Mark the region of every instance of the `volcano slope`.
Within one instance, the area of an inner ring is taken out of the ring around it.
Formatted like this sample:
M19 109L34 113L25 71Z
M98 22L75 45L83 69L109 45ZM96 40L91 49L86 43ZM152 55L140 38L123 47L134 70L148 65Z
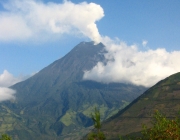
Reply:
M73 137L73 139L78 139L83 134L82 130L92 125L92 121L90 115L93 111L95 107L100 108L103 120L118 112L121 109L141 94L147 89L143 87L118 83L104 84L92 81L84 81L83 78L84 71L92 69L99 61L106 63L103 53L105 53L105 46L101 43L96 45L92 42L82 42L76 46L66 55L62 58L52 63L30 78L22 82L16 84L11 87L12 89L16 90L16 99L12 101L7 101L0 104L0 117L3 118L0 124L0 133L9 133L14 139L21 140L39 140L43 139L50 140L58 138L63 139Z
M154 113L155 110L158 110L169 118L177 116L180 109L180 73L177 73L157 83L156 85L149 89L139 97L126 107L115 115L113 116L103 123L102 127L102 131L106 134L108 140L109 139L117 139L120 134L121 136L133 133L136 133L142 130L142 124L146 124L149 128L151 125L152 117Z

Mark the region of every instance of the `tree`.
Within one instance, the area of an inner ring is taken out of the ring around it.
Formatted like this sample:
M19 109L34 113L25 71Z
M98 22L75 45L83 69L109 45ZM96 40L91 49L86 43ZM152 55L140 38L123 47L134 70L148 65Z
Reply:
M95 115L91 114L91 117L94 123L94 129L95 127L98 131L99 133L100 131L101 126L100 117L100 113L98 109L96 107L95 110L94 114Z
M105 136L103 132L100 131L101 127L101 123L100 114L99 110L96 108L95 109L94 114L91 114L91 117L94 123L94 128L96 129L95 132L93 132L89 134L88 135L88 140L105 140Z
M152 126L149 130L146 125L143 125L142 136L138 137L125 136L124 138L122 137L120 137L120 140L128 139L129 140L180 140L180 118L178 117L177 117L174 119L169 119L162 114L157 110L156 110L154 115L153 118L152 122Z
M147 129L147 125L146 127L144 124L142 134L144 135L139 139L142 140L146 139L149 140L179 140L180 138L180 118L178 117L177 117L174 119L169 119L163 115L158 111L156 110L153 118L155 119L152 121L153 127L149 129Z

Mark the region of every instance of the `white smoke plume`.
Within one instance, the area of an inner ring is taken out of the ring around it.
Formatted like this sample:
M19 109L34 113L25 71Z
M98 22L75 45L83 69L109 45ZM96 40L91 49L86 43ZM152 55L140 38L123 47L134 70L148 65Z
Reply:
M99 33L96 25L96 21L100 20L104 16L104 12L101 6L94 3L88 3L84 2L76 4L66 0L62 3L44 3L38 0L7 0L3 5L5 11L0 11L0 41L21 40L26 40L30 38L41 38L46 35L46 36L50 36L54 34L56 35L69 34L84 36L89 38L97 43L100 42L101 37Z
M180 51L167 52L164 48L160 48L155 50L150 49L146 51L142 51L138 50L138 46L134 45L129 46L125 43L117 40L115 41L107 37L103 37L105 38L102 38L102 42L106 45L107 54L105 54L105 58L110 61L106 64L106 65L101 62L98 62L96 66L91 70L89 71L85 71L84 75L84 79L95 80L95 81L107 83L114 82L129 83L137 85L142 85L148 87L152 86L153 85L160 80L170 75L180 71L180 60L179 62Z
M106 49L108 53L105 54L106 59L110 61L105 65L100 62L90 71L86 71L84 75L84 79L89 79L107 83L112 82L121 82L132 83L138 85L151 86L160 80L172 74L180 71L180 60L179 62L180 51L167 52L164 48L159 48L155 50L150 49L147 45L148 42L145 40L141 43L146 49L146 51L142 51L138 49L138 46L134 45L128 45L124 42L111 40L110 38L101 36L98 30L96 23L99 20L104 16L104 12L101 6L97 4L84 2L76 4L70 1L66 1L66 0L62 3L52 3L54 2L44 3L39 0L7 0L4 4L3 2L4 11L0 11L0 41L22 40L26 40L34 38L42 39L43 37L47 37L51 38L65 34L75 35L80 36L84 36L89 38L97 43L101 42L106 45ZM1 83L2 86L10 85L7 80L5 83Z

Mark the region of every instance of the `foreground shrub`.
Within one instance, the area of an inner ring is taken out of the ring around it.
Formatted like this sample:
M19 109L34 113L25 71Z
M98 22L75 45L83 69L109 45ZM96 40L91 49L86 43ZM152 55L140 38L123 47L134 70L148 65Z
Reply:
M145 140L143 139L152 140L180 140L180 118L178 117L177 117L174 119L169 119L163 115L158 111L155 111L154 118L153 116L154 120L152 121L153 127L149 129L148 130L146 125L143 126L142 137L138 139Z
M120 137L120 140L128 139L129 140L180 140L180 118L178 117L177 117L173 119L169 119L162 114L158 111L156 110L151 123L152 123L152 126L149 130L146 125L143 125L143 129L141 133L142 135L139 137L129 137L131 136Z

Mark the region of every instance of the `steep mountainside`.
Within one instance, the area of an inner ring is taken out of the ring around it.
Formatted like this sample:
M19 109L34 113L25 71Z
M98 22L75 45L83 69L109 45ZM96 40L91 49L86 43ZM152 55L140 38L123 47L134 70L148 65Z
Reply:
M75 47L72 51L62 58L54 62L42 70L32 77L11 87L13 89L17 91L15 101L8 101L0 104L0 107L6 112L0 111L0 116L2 117L6 115L9 116L7 121L3 121L0 125L0 132L7 132L12 135L14 139L36 140L42 139L51 140L57 138L61 138L70 137L70 134L82 135L82 129L93 125L90 117L90 113L93 112L95 106L100 108L103 119L105 119L117 112L134 99L145 91L145 87L140 87L118 83L103 84L92 81L85 81L82 79L83 75L83 71L91 69L99 61L106 63L103 54L105 52L103 43L94 46L93 42L82 42Z
M142 124L147 124L150 128L150 122L154 113L155 110L158 110L164 114L168 117L173 117L177 116L178 112L180 109L180 73L177 73L161 81L147 91L122 110L117 114L114 116L110 118L105 122L103 124L102 129L106 134L108 138L109 139L118 138L118 135L124 135L140 131L142 128Z

